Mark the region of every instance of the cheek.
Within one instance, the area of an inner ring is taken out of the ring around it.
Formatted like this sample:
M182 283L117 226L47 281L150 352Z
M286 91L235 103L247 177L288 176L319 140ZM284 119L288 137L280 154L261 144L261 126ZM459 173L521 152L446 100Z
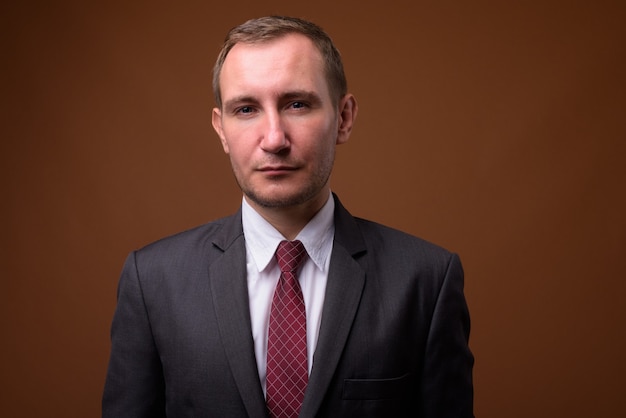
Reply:
M222 139L222 144L225 152L230 155L231 159L241 159L241 156L246 154L252 146L251 138L251 130L243 128L237 125L230 124L224 126L224 139Z
M325 117L321 117L304 124L295 124L291 131L294 138L306 138L309 150L316 152L322 153L335 145L337 138L337 132L334 118Z
M244 164L249 158L249 157L240 146L242 144L233 143L231 142L229 149L229 156L233 164L240 166Z
M317 137L316 146L319 152L324 155L333 155L337 142L337 131L334 125L331 121L327 122L322 126L320 128L316 135Z
M315 170L327 170L328 166L332 166L335 156L335 142L327 133L326 135L317 137L305 151L312 168Z

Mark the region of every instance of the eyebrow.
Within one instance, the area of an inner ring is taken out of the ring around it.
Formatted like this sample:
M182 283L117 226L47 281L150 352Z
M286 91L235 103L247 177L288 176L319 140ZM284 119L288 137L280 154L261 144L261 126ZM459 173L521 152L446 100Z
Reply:
M281 101L286 101L290 100L299 99L313 103L318 104L316 103L321 103L322 99L318 94L312 91L302 90L296 90L294 91L287 92L281 95Z
M229 109L235 107L240 104L243 103L250 103L257 104L257 100L253 98L255 97L244 95L240 95L242 96L237 96L224 102L223 104L223 108L225 109Z

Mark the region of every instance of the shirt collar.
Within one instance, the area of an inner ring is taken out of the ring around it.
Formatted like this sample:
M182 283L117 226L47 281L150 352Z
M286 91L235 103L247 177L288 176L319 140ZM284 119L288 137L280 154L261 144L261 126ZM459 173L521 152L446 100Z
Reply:
M257 212L250 205L244 197L242 201L242 225L247 249L259 272L264 270L269 265L273 258L278 245L285 237ZM329 198L325 204L300 232L295 239L302 242L310 258L321 272L326 272L334 235L334 213L335 203L330 193Z

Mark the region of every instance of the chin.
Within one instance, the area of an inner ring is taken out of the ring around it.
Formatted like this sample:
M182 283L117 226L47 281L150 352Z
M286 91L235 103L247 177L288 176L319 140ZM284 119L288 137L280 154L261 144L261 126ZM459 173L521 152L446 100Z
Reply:
M315 197L317 193L313 193L309 190L299 189L293 192L281 191L273 192L269 191L261 193L254 191L244 191L244 194L253 202L260 206L268 208L283 208L296 206L305 203Z

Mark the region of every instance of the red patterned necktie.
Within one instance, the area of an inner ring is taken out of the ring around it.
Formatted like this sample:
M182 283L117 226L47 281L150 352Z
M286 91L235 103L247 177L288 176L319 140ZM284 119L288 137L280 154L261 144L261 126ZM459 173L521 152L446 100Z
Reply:
M273 298L270 315L267 356L266 383L266 401L271 418L293 418L298 416L302 403L308 379L305 306L301 289L296 276L296 271L306 255L306 251L301 241L283 241L279 244L276 254L281 273Z

